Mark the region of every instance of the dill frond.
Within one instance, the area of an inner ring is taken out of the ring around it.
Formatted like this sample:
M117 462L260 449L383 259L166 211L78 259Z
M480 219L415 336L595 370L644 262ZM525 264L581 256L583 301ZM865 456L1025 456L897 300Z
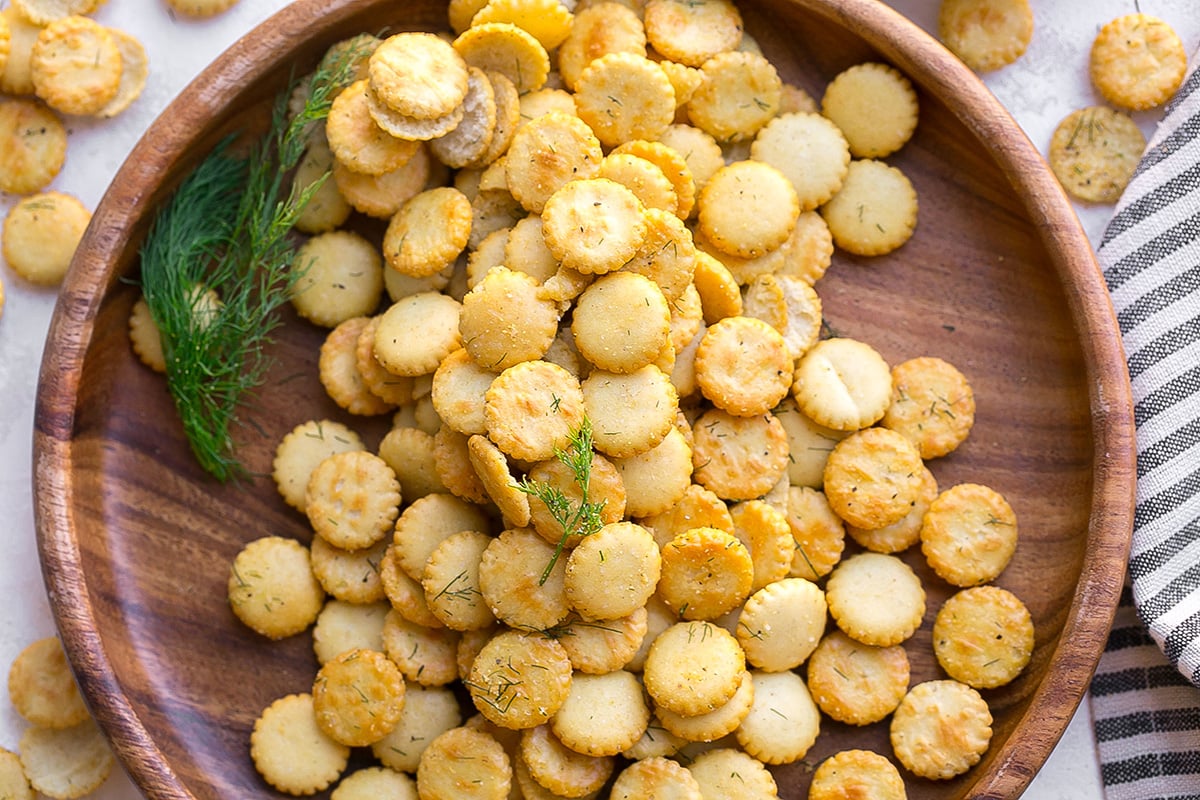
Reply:
M303 270L292 265L296 246L290 235L296 219L327 176L297 191L288 176L303 154L313 125L326 118L334 96L347 82L359 53L350 49L313 73L303 109L289 119L288 104L295 82L275 98L269 130L244 157L232 155L233 135L217 146L183 182L157 214L140 251L142 290L162 339L169 390L194 455L205 470L221 481L245 476L246 470L237 457L233 434L240 421L238 413L248 394L261 385L272 362L266 347L280 322L277 312Z
M539 579L539 586L545 583L566 546L567 541L573 536L586 536L596 532L603 526L602 514L606 501L593 502L589 498L589 491L593 450L593 430L590 420L585 416L578 430L572 432L566 448L555 452L556 458L571 470L574 482L581 492L581 502L575 507L561 490L540 481L533 481L526 477L516 484L517 489L542 501L547 507L552 517L563 529L551 558Z

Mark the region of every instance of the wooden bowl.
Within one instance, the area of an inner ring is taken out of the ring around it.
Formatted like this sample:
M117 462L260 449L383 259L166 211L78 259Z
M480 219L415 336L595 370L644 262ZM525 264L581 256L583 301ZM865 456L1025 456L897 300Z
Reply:
M783 74L819 97L825 82L851 63L885 59L912 77L920 91L921 117L915 139L889 160L910 176L920 196L920 222L914 239L889 257L860 260L839 252L819 288L831 329L872 343L891 364L916 355L941 355L967 373L978 397L977 423L966 445L931 465L942 487L965 481L989 484L1009 497L1021 522L1018 554L998 582L1020 594L1032 612L1038 634L1032 662L1014 683L985 693L995 718L993 742L981 763L955 780L934 782L906 776L910 798L1015 797L1024 790L1063 732L1086 689L1105 639L1123 580L1134 491L1132 408L1118 331L1094 255L1066 199L1035 148L973 74L921 30L873 0L742 0L747 27ZM186 447L162 379L135 361L126 334L141 241L154 211L180 179L225 132L260 123L267 103L295 68L301 74L338 38L388 27L442 28L446 8L433 0L298 0L224 54L173 103L139 143L96 211L55 313L42 369L35 432L37 526L44 575L54 613L85 695L133 780L155 800L275 798L248 758L248 735L260 710L282 694L309 690L316 665L308 634L270 644L236 622L224 599L229 563L244 541L272 532L309 539L306 521L282 502L267 476L245 485L220 485L201 472ZM274 446L285 431L309 416L347 419L326 398L315 376L315 352L325 332L292 318L278 338L279 363L251 414L257 434L245 436L242 453L250 468L268 476ZM825 720L818 743L802 762L775 770L783 798L804 798L813 765L838 748L868 747L890 755L885 723L854 730ZM929 647L932 617L949 591L912 551L904 556L925 579L930 601L924 624L909 643L914 682L940 676ZM373 444L381 432L349 419Z

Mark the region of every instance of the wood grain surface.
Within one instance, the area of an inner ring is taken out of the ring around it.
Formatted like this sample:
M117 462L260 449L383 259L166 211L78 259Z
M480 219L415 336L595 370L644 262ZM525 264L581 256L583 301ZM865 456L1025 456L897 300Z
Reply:
M139 365L129 347L126 318L136 296L137 250L155 208L222 134L261 122L265 101L283 86L290 70L307 71L329 44L355 32L442 27L446 8L427 0L298 0L224 55L173 103L137 146L99 206L64 287L47 342L36 415L34 484L40 553L53 611L85 693L134 782L154 800L222 800L278 797L256 774L248 756L248 736L259 711L280 695L309 690L316 666L308 634L270 644L236 622L224 599L229 563L245 541L271 533L311 538L305 519L282 502L268 477L274 446L283 434L305 418L344 419L374 446L386 423L348 418L327 399L316 377L316 352L325 332L291 317L277 339L277 366L257 398L241 441L245 462L262 476L245 485L221 486L201 472L188 451L161 377ZM999 581L1028 604L1038 629L1033 661L1014 684L985 693L996 721L993 742L982 763L956 780L936 782L907 777L909 798L1012 798L1019 795L1060 737L1084 692L1106 636L1123 578L1131 525L1134 478L1131 399L1116 325L1090 245L1038 152L976 77L918 28L871 0L741 0L746 25L784 76L820 96L823 85L842 68L867 59L888 60L913 78L920 91L921 119L914 140L889 160L911 177L920 198L919 222L915 238L890 256L863 260L840 253L818 287L831 330L872 343L891 364L916 355L939 355L957 365L975 386L977 423L966 445L930 465L942 487L967 481L989 484L1009 498L1021 522L1019 551ZM834 750L860 746L890 754L885 723L857 729L824 721L819 742L802 762L774 770L783 798L805 798L812 767ZM904 556L925 581L929 599L925 623L908 644L914 682L940 676L929 645L933 615L949 590L913 551Z

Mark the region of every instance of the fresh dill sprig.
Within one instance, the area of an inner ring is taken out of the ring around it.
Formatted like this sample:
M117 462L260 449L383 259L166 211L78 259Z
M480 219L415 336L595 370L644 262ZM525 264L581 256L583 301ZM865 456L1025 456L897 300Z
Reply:
M305 152L311 128L327 116L335 94L347 83L360 53L349 49L312 74L303 108L290 117L287 106L296 82L276 97L268 130L244 157L232 155L234 136L223 141L187 177L156 216L140 252L142 290L163 343L168 388L192 450L202 467L222 482L247 474L237 456L233 436L247 394L262 384L272 360L265 349L280 322L277 312L304 268L293 265L296 246L290 235L299 214L328 175L306 187L290 186L290 173Z
M603 526L602 513L605 506L605 500L596 502L589 499L589 492L593 451L593 430L590 420L585 416L579 428L570 435L567 448L554 451L556 458L570 470L581 495L580 503L575 506L560 488L524 477L515 487L521 491L542 501L555 521L563 528L551 559L539 579L539 586L545 583L566 546L567 541L573 536L586 536L596 532Z

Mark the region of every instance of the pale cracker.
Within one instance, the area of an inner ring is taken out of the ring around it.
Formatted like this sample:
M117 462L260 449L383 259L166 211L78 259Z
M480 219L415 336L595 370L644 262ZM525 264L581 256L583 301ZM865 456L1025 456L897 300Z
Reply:
M427 120L443 117L459 107L468 91L468 76L467 65L450 44L434 34L422 32L403 32L387 37L371 54L368 68L370 89L375 97L385 106L404 116Z
M652 756L629 764L622 769L613 785L610 796L615 800L648 800L671 797L675 800L703 800L700 786L688 770L677 761L660 756Z
M144 47L136 37L120 29L108 28L116 43L122 59L121 77L116 95L102 108L96 114L103 118L112 118L124 112L143 92L149 75L149 61Z
M650 450L635 456L615 460L614 465L620 474L626 492L626 513L632 517L643 517L666 511L683 497L691 483L693 464L693 451L677 427L670 431L660 444Z
M813 582L799 578L784 578L762 587L748 598L739 613L735 633L746 654L747 661L752 667L772 672L792 669L801 666L817 646L825 629L827 609L824 593Z
M358 647L379 650L383 649L382 632L386 616L391 609L387 602L377 602L364 605L329 598L312 626L313 652L319 664L323 664L344 652Z
M834 122L844 135L851 154L857 158L883 158L899 150L912 136L916 128L919 111L917 94L910 80L894 67L880 62L863 62L852 66L837 74L827 86L821 102L821 113Z
M623 521L604 525L597 531L583 538L567 556L564 589L565 596L574 611L587 620L604 620L625 617L644 605L655 590L660 578L662 560L657 543L647 529L635 523Z
M47 25L57 19L72 15L91 15L101 4L101 0L13 0L12 5L30 23L41 26Z
M272 475L280 494L287 503L298 510L303 511L305 504L305 489L313 469L325 458L337 452L366 449L357 433L341 422L329 420L308 420L297 425L281 439L275 450Z
M546 724L523 731L520 739L519 758L528 769L531 777L540 785L554 794L570 797L581 797L598 791L612 774L616 761L610 756L590 756L578 753L565 746L552 732L550 726Z
M744 258L759 256L776 249L789 238L801 211L797 194L790 181L777 169L764 162L752 161L738 161L721 168L707 181L698 198L698 229L705 239L725 253Z
M377 327L374 348L376 358L386 369L396 375L413 377L432 374L444 358L462 345L459 327L461 304L451 297L435 291L428 291L408 296L396 302L384 312Z
M674 424L678 405L677 393L668 376L654 365L648 365L627 375L595 369L581 384L585 411L593 426L593 439L596 450L609 456L619 458L632 456L646 451L660 443Z
M820 728L820 714L802 678L794 670L769 673L756 670L751 672L754 683L754 700L751 710L736 732L738 741L747 752L767 764L793 763L802 759L816 741Z
M833 338L820 341L807 351L797 364L792 391L798 407L810 419L822 426L843 431L853 431L873 424L883 417L891 398L891 374L889 366L874 348L864 342L848 338Z
M399 720L392 732L371 745L372 754L385 766L391 769L414 774L419 764L420 755L432 740L445 731L462 725L462 713L453 690L448 687L429 687L410 682L406 686L404 703ZM416 800L415 786L412 798L401 795L395 800Z
M552 731L567 747L583 754L600 757L615 756L638 741L648 725L650 713L640 682L634 674L624 670L617 670L601 675L577 674L572 678L568 696L551 721Z
M603 276L585 289L576 302L571 327L576 345L584 357L595 366L612 372L629 373L652 363L670 341L670 313L667 301L661 290L651 279L636 273L620 271Z
M850 149L844 134L830 119L815 113L792 113L778 115L759 130L751 146L751 158L772 165L790 180L797 193L802 211L814 210L831 198L842 185L851 160Z
M992 717L987 704L977 691L954 680L931 680L914 686L901 702L890 720L889 735L895 756L906 769L919 776L932 779L948 779L965 772L978 762L992 739Z
M807 486L791 486L788 491L787 516L795 544L790 575L816 581L830 572L840 561L845 545L845 531L843 521L835 514L823 492Z
M339 778L348 763L350 748L331 739L323 733L317 724L311 693L286 695L275 700L256 719L250 738L250 754L255 768L267 783L279 790L291 794L306 794L321 791Z
M862 256L882 255L894 251L910 239L916 227L918 218L918 198L910 179L898 168L876 159L852 160L841 188L820 210L836 245L850 253Z
M39 793L55 800L73 800L83 797L100 788L111 772L116 760L105 735L94 721L90 718L73 727L58 729L34 726L26 729L20 737L19 748L21 764L31 786Z
M898 644L909 638L920 624L925 610L926 595L920 580L910 567L896 556L867 552L854 555L842 561L831 573L826 585L826 597L831 615L838 625L848 636L863 643L883 647Z
M361 235L348 230L336 230L311 237L297 249L293 263L301 273L292 286L290 300L297 313L317 325L332 328L352 318L370 315L376 312L383 294L383 262L377 246Z
M1032 39L1034 28L1034 16L1029 0L942 0L938 13L937 32L942 42L971 68L980 72L998 69L1015 61L1024 54Z
M729 0L704 0L700 2L686 2L682 0L649 0L644 11L647 41L653 48L667 58L689 66L698 67L717 54L734 50L741 44L744 35L741 15L734 3Z

